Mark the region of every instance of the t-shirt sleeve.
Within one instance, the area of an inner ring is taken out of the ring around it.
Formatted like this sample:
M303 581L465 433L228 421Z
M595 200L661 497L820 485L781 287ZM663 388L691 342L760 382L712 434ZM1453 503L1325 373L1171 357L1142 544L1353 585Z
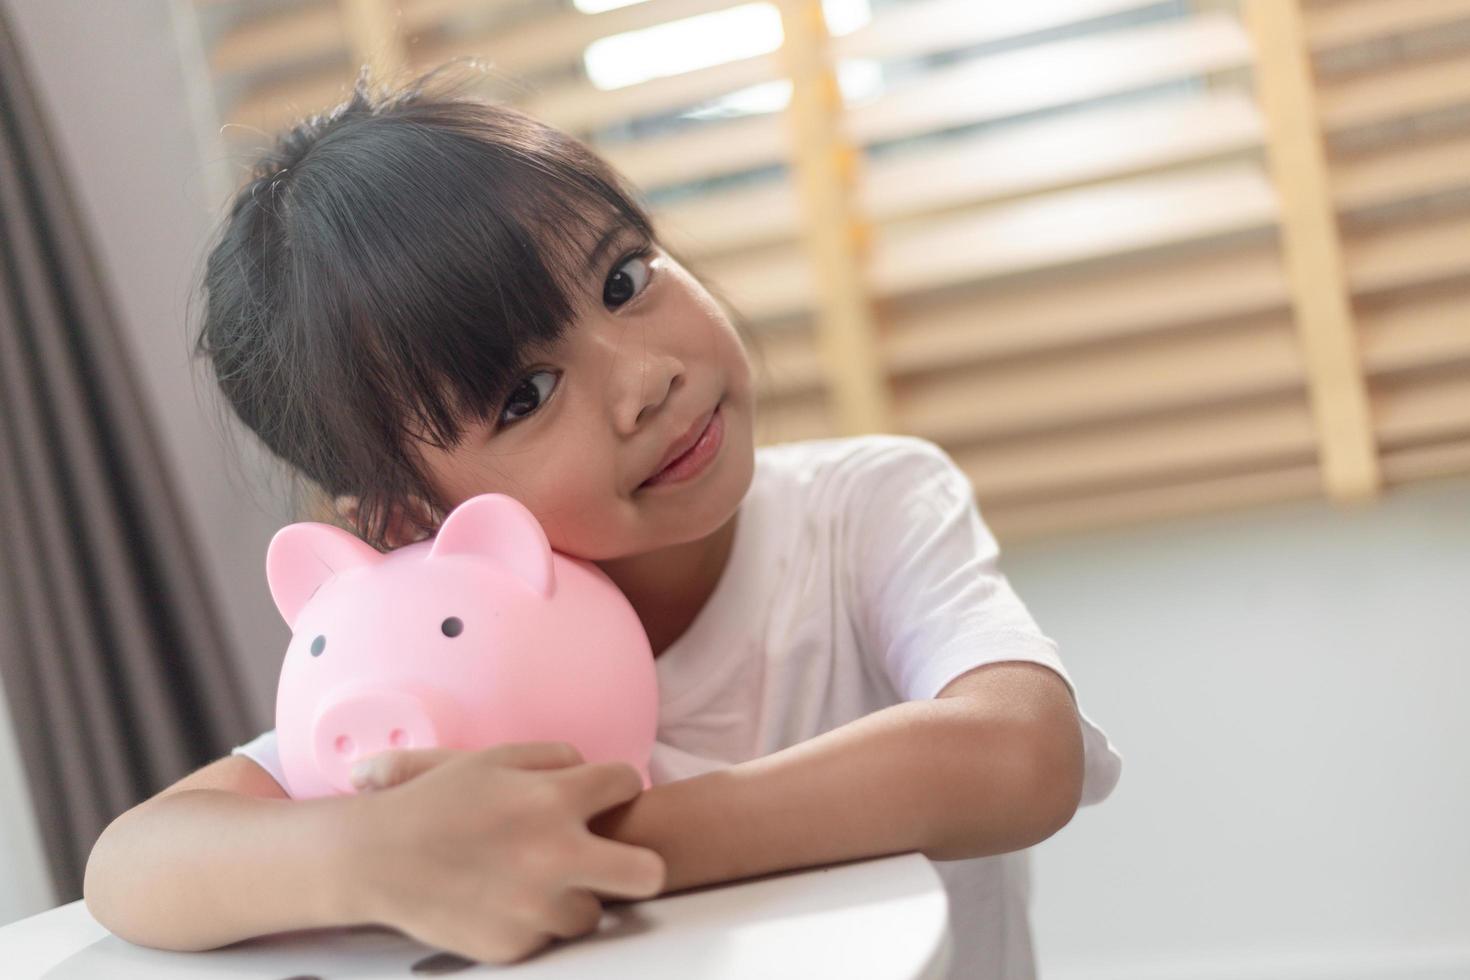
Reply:
M860 525L849 530L848 539L857 543L848 566L866 655L874 656L899 695L906 700L932 699L952 680L979 665L1007 661L1032 661L1056 671L1077 699L1075 686L1059 656L1057 644L1043 633L999 567L1000 546L980 515L970 480L941 447L919 437L897 436L884 440L856 475L851 516ZM1121 757L1102 731L1082 714L1087 766L1083 803L1096 802L1110 793L1121 769Z
M983 663L1020 659L1043 662L1069 681L1053 640L1044 635L998 566L999 546L980 516L970 481L940 446L916 437L893 437L866 459L852 489L858 526L848 533L858 545L850 566L863 633L897 692L907 700L933 698L953 678Z
M250 741L231 750L231 755L243 755L253 760L268 772L289 796L290 794L280 761L275 729L260 734Z

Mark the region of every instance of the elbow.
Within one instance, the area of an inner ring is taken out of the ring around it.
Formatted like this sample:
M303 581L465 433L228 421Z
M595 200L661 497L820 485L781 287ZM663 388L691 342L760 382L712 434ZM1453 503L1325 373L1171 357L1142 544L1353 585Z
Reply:
M1079 807L1083 787L1085 758L1080 726L1074 714L1072 724L1055 724L1032 740L1033 752L1029 767L1031 811L1034 820L1031 846L1052 837L1070 822Z
M122 858L126 851L127 840L119 840L119 835L125 835L128 811L113 819L93 843L84 870L82 888L84 906L93 919L114 935L139 945L151 945L134 931L128 912L129 908L137 905L137 883L126 881L126 863Z
M987 813L984 821L965 820L958 826L948 825L958 837L936 836L937 843L923 851L931 860L944 861L1022 850L1041 843L1068 825L1080 804L1083 776L1083 748L1079 727L1075 739L1066 737L1065 726L1044 727L1031 724L1013 727L1012 737L991 744L991 780L987 780L980 799L957 806L944 808L946 812Z
M136 812L143 803L113 819L93 843L84 870L82 886L83 903L92 918L115 936L135 945L166 949L174 949L150 934L138 911L147 907L138 901L140 891L146 893L147 885L128 879L130 841L128 828Z
M116 818L102 832L92 845L85 865L82 887L84 905L93 919L111 932L117 932L107 897L108 891L104 884L111 876L108 857L108 835L116 824Z

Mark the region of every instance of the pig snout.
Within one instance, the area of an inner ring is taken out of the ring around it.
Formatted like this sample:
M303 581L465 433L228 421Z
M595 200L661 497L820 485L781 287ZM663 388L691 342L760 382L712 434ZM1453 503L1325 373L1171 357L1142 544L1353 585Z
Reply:
M316 720L313 740L321 773L341 792L354 792L350 779L351 766L358 760L389 750L430 748L441 744L441 731L426 700L408 692L391 690L371 690L347 693L332 700L323 707Z

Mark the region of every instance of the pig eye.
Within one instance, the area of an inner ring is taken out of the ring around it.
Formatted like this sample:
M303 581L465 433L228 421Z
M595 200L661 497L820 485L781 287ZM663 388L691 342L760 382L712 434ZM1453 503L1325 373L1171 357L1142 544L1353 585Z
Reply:
M310 648L310 652L312 656L319 656L324 650L326 640L324 635L317 635L313 641Z
M441 623L441 630L446 637L454 637L460 634L463 629L463 622L457 617L448 617Z

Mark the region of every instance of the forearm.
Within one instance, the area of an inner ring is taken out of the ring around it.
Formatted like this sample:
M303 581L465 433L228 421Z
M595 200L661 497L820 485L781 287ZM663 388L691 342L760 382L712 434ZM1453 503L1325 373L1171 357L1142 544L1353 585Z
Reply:
M216 789L191 789L145 802L114 819L94 844L85 871L84 896L90 914L113 933L142 946L189 951L210 949L251 937L279 931L352 924L353 919L346 907L353 865L350 852L355 796L297 800L265 799Z
M1059 809L1044 790L1031 731L1012 720L984 717L959 699L934 699L896 704L782 751L725 769L651 788L629 803L598 816L591 828L606 837L655 849L664 858L667 870L665 892L776 871L915 850L940 861L1013 851L1040 842L1058 829Z

